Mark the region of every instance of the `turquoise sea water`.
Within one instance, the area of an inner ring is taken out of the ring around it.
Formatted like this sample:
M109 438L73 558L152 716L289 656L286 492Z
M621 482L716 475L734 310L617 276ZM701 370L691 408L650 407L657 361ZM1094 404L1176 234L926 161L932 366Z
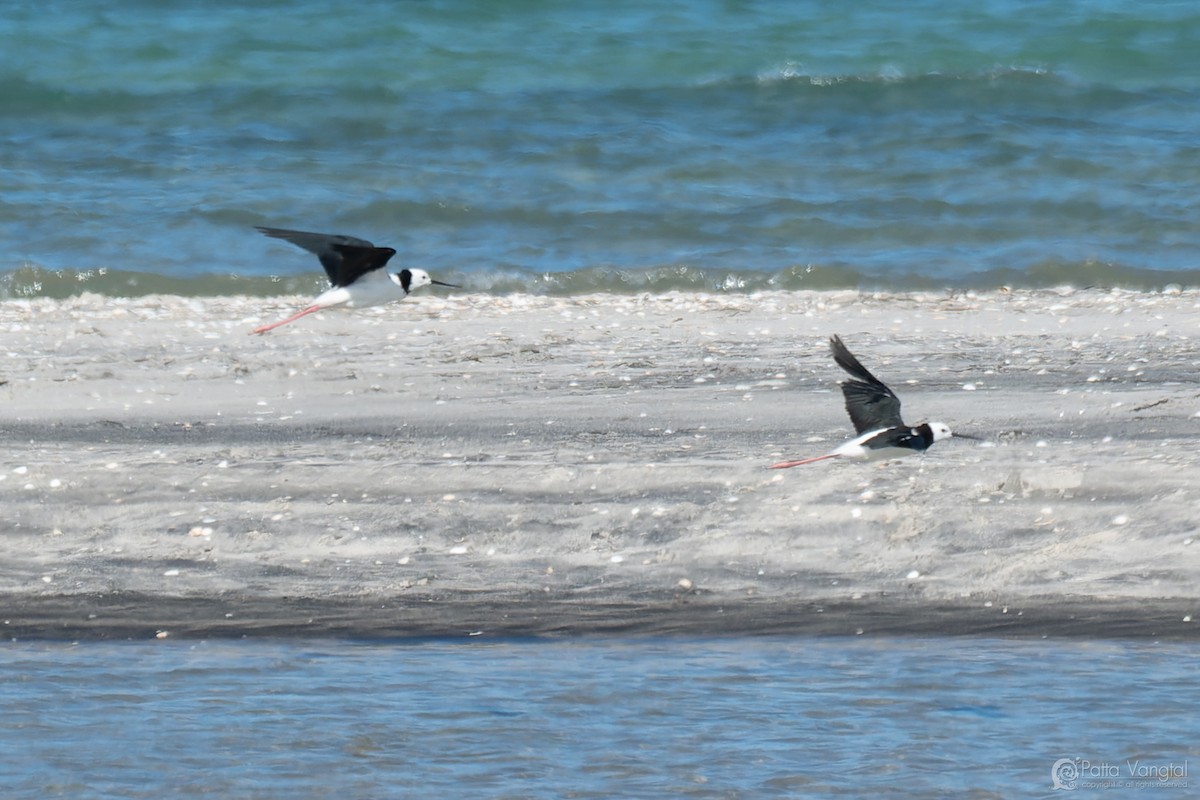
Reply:
M303 0L258 3L40 0L7 4L0 22L0 233L0 297L78 292L199 294L309 292L323 277L311 256L255 234L256 223L354 235L398 248L397 260L484 292L706 289L741 291L770 287L1115 284L1146 287L1196 282L1200 267L1195 188L1200 182L1200 8L1191 3L993 0L979 3L683 2L581 4L460 2L366 2L340 6Z
M644 797L737 798L854 798L1189 797L1196 795L1200 719L1194 712L1196 646L1114 642L893 639L615 639L560 641L370 643L294 642L7 643L0 647L4 725L0 727L0 785L6 798L322 797L587 798ZM1161 776L1138 781L1132 762Z

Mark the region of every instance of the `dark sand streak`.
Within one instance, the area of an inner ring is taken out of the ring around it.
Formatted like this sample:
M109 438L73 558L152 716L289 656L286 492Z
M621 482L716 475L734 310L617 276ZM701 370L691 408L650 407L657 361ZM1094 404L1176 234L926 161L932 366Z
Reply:
M149 596L135 593L0 598L5 635L15 639L98 640L145 639L167 630L172 637L213 639L262 636L372 639L554 637L587 635L652 636L874 635L1117 638L1180 641L1197 641L1196 627L1177 624L1191 606L1191 601L1144 601L1123 599L1031 597L1020 606L987 608L978 603L923 602L918 599L885 597L853 602L715 597L702 594L608 592L606 596L483 591L455 593L438 592L382 598L240 597L235 595L187 597Z

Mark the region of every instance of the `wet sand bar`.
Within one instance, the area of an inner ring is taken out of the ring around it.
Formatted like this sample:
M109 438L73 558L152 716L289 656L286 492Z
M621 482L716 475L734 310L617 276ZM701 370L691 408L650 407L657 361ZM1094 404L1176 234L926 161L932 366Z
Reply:
M304 299L84 298L0 302L0 427L5 443L0 485L0 618L11 637L567 635L665 633L965 634L1194 638L1195 587L1200 576L1200 292L1059 291L958 294L779 293L751 295L420 297L386 309L316 315L260 338L246 334ZM908 422L936 419L989 440L938 442L925 457L875 464L827 462L778 472L765 469L776 459L824 453L851 435L825 341L833 332L902 397Z

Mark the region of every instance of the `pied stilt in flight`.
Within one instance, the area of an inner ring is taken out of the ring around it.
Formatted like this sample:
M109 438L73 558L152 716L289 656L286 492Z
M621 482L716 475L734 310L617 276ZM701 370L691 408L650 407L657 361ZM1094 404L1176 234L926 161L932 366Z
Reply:
M322 234L267 227L256 227L263 235L287 241L317 255L329 278L331 287L313 300L309 306L288 318L254 329L252 333L261 334L315 312L331 307L364 308L402 300L413 290L430 284L455 288L461 287L432 279L425 270L405 268L394 274L385 269L386 262L397 252L392 248L374 246L371 242L350 236Z
M846 409L859 436L824 455L774 464L769 468L782 469L837 458L854 458L872 460L881 460L923 453L935 442L950 438L953 434L946 424L939 422L928 422L911 427L904 423L900 415L901 401L891 389L866 369L848 349L838 336L834 335L829 341L835 362L853 377L841 383ZM977 437L959 433L958 438L973 439Z

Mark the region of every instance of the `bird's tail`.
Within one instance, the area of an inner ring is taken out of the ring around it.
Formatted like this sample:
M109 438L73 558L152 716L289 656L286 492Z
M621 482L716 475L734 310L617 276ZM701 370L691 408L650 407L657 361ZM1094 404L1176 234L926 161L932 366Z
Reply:
M781 462L771 465L769 469L783 469L822 461L840 457L840 453L830 453L825 455L798 460Z

